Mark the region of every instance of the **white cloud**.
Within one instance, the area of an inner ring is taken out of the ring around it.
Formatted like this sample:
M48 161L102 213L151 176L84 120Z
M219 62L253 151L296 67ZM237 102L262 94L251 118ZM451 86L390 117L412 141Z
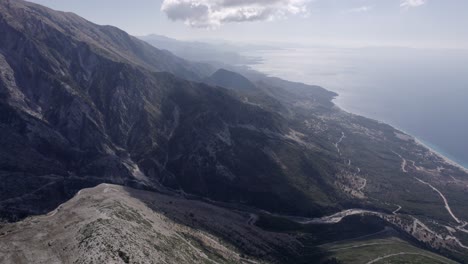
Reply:
M400 7L405 8L418 7L423 5L426 4L427 0L401 0Z
M345 13L358 13L367 12L373 9L373 7L371 6L362 6L360 7L352 8L345 11Z
M169 19L176 21L177 20L183 21L188 25L195 27L209 28L218 27L223 24L233 22L258 21L272 20L286 17L290 15L306 14L307 10L306 3L310 0L164 0L160 9L167 14Z

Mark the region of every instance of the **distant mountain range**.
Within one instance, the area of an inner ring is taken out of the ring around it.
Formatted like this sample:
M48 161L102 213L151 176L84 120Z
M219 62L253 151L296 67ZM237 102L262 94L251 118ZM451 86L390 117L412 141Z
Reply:
M251 52L257 50L273 50L278 49L277 47L262 45L237 44L228 42L216 42L190 41L181 41L164 36L152 34L153 35L141 36L139 38L161 49L169 51L180 57L193 61L207 62L212 63L221 63L231 65L240 65L251 64L260 62L261 58L257 57L241 55L244 52Z
M344 112L331 103L336 94L319 87L286 81L220 62L194 62L157 48L114 27L96 25L74 14L55 11L39 5L17 0L1 0L0 5L0 191L0 216L6 223L0 226L0 263L7 263L88 263L92 262L119 263L241 263L265 262L270 263L360 263L395 257L412 262L435 263L468 260L466 190L468 174L435 154L407 135L385 124ZM168 43L164 38L151 44Z

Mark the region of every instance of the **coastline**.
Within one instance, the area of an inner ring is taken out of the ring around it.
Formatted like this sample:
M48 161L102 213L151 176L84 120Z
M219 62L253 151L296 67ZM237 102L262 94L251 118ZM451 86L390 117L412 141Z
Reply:
M364 114L360 114L354 113L340 105L334 101L341 95L339 95L332 100L334 105L343 111L355 115L361 116L373 120L377 122L386 124L392 127L396 130L402 133L411 137L417 145L419 145L427 149L434 155L440 158L445 162L450 165L456 167L466 173L468 173L468 165L464 165L450 158L445 154L430 143L424 141L420 139L414 135L388 122L383 121L368 117Z
M440 151L436 150L435 148L430 146L430 143L425 142L403 131L406 134L410 136L414 139L415 143L427 149L433 154L437 156L443 160L450 165L451 165L458 168L466 173L468 173L468 168L461 164L448 157ZM399 130L401 131L402 130L398 129Z
M329 91L336 93L337 95L332 99L332 103L338 108L343 111L357 116L361 116L375 121L381 123L386 124L403 133L411 137L414 141L417 144L424 147L432 153L440 158L450 165L458 168L468 174L468 161L464 161L456 158L442 150L442 148L436 146L429 142L425 141L399 127L388 120L381 119L381 117L375 116L370 115L364 112L358 111L356 112L348 109L343 105L339 103L342 96L339 92L330 89L325 85L318 85ZM297 80L293 80L296 78L287 77L282 74L284 76L279 76L273 72L265 72L264 70L256 68L251 63L250 65L244 65L251 70L259 72L268 76L277 77L286 80L296 82L303 83L307 85L317 85L313 83L305 81ZM260 54L261 59L259 65L266 64L265 59Z

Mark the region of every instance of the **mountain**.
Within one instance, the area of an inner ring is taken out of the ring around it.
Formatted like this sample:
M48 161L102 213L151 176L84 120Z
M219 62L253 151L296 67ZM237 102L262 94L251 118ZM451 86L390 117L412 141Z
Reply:
M93 57L88 53L94 53L115 62L130 63L156 71L165 71L177 74L187 79L198 79L205 74L202 67L196 67L186 61L175 56L168 52L152 48L149 44L129 35L123 31L111 26L98 26L74 14L58 12L51 13L49 9L38 5L21 1L2 1L2 35L7 37L3 42L5 52L10 48L22 49L25 56L30 55L34 52L38 52L42 55L33 62L39 62L45 59L55 60L56 65L65 62L56 57L74 52L77 57L70 67L76 67L76 70L85 69L89 71L93 70ZM22 46L13 46L17 38L24 40ZM58 42L63 44L59 46L53 44Z
M274 260L277 255L273 248L282 247L288 243L299 243L289 236L278 234L270 234L254 226L248 224L249 215L233 212L200 202L190 201L176 197L135 190L114 185L103 184L94 188L82 190L72 199L49 214L9 226L2 230L3 242L6 238L13 243L0 243L0 263L178 263L204 263L208 262L225 263L253 263L261 255L272 254L265 259ZM222 236L240 240L250 252L256 252L256 256L247 256L230 241L223 240ZM16 254L27 250L30 254ZM242 237L238 234L247 234ZM11 231L17 229L21 232Z
M58 12L22 1L2 1L0 32L7 38L0 45L2 57L2 129L1 169L4 181L0 206L2 215L8 219L49 211L82 188L104 182L156 188L159 184L195 194L226 201L237 201L271 210L287 211L291 213L317 214L322 210L308 190L298 190L297 182L292 181L277 161L275 147L298 156L292 163L305 163L293 173L313 185L320 184L325 188L315 188L315 193L322 193L319 197L328 201L325 191L329 183L321 179L317 161L302 153L302 146L288 137L292 130L288 126L289 121L279 114L245 102L225 90L184 80L199 79L198 68L188 62L152 47L115 28L95 25L72 14ZM162 69L178 76L160 72ZM257 166L251 166L253 160L257 161Z
M269 49L277 49L273 47L257 45L242 45L223 42L221 43L209 43L197 41L191 41L189 42L181 41L164 36L152 34L153 35L141 36L139 38L156 47L163 50L167 50L179 56L188 60L195 61L214 63L214 62L231 65L238 65L255 63L259 61L259 58L255 57L241 55L241 52L246 51Z
M387 252L394 252L400 248L405 248L426 263L456 263L448 259L418 248L406 242L391 228L382 229L382 223L372 218L350 219L332 228L326 225L315 227L309 232L327 234L328 238L317 242L311 235L296 233L288 234L264 229L254 225L257 217L253 214L229 210L215 205L203 202L185 199L179 196L153 193L109 184L102 184L94 188L81 190L76 196L53 211L46 215L29 218L21 222L7 225L0 229L0 262L5 263L204 263L308 263L315 262L326 255L325 248L330 247L350 255L363 253L355 250L346 251L347 248L352 248L359 244L359 240L337 243L328 243L326 247L316 247L311 245L327 242L332 236L348 237L369 234L377 246L369 249L381 251L379 242L387 247ZM377 258L372 254L362 255L361 260L371 260ZM309 251L303 248L302 244L309 244ZM321 263L336 263L336 258L329 261Z
M466 186L468 182L468 173L422 145L410 136L385 124L343 111L331 103L336 94L321 87L291 82L234 67L223 70L215 65L191 62L156 48L113 27L96 25L70 13L59 12L25 1L1 0L0 5L0 168L0 217L13 223L0 225L0 249L8 254L1 261L14 262L17 257L27 262L32 258L47 262L76 260L87 264L92 258L125 263L135 258L144 263L146 255L174 262L188 262L195 253L199 261L237 262L241 260L289 263L308 263L312 261L362 263L358 256L366 255L368 261L398 257L410 261L445 261L442 255L461 262L468 261ZM181 218L181 211L209 206L194 215L202 224L189 217ZM209 243L203 231L225 242L228 249ZM186 253L178 255L161 245L180 245ZM160 207L175 198L185 205ZM28 256L23 249L32 247L29 241L38 247ZM62 206L68 210L53 211L48 217L40 216ZM36 235L41 229L48 230L46 236ZM160 223L162 215L169 215L171 219ZM61 228L49 223L65 223ZM101 183L115 184L126 187L108 186ZM12 238L20 244L8 243ZM256 241L251 247L246 241ZM295 239L292 245L287 238Z
M206 83L216 85L230 89L237 90L246 91L246 92L255 90L256 86L249 80L243 76L237 73L223 69L219 69L214 73L205 81Z

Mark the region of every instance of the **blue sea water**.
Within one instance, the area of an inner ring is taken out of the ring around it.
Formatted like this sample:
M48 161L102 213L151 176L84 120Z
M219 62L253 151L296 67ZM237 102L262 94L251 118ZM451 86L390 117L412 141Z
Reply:
M468 51L454 50L431 50L400 48L352 48L314 47L312 48L290 48L275 50L256 51L253 55L263 57L262 63L251 65L254 69L289 80L318 85L338 93L335 103L345 110L391 124L414 136L438 152L468 169Z

